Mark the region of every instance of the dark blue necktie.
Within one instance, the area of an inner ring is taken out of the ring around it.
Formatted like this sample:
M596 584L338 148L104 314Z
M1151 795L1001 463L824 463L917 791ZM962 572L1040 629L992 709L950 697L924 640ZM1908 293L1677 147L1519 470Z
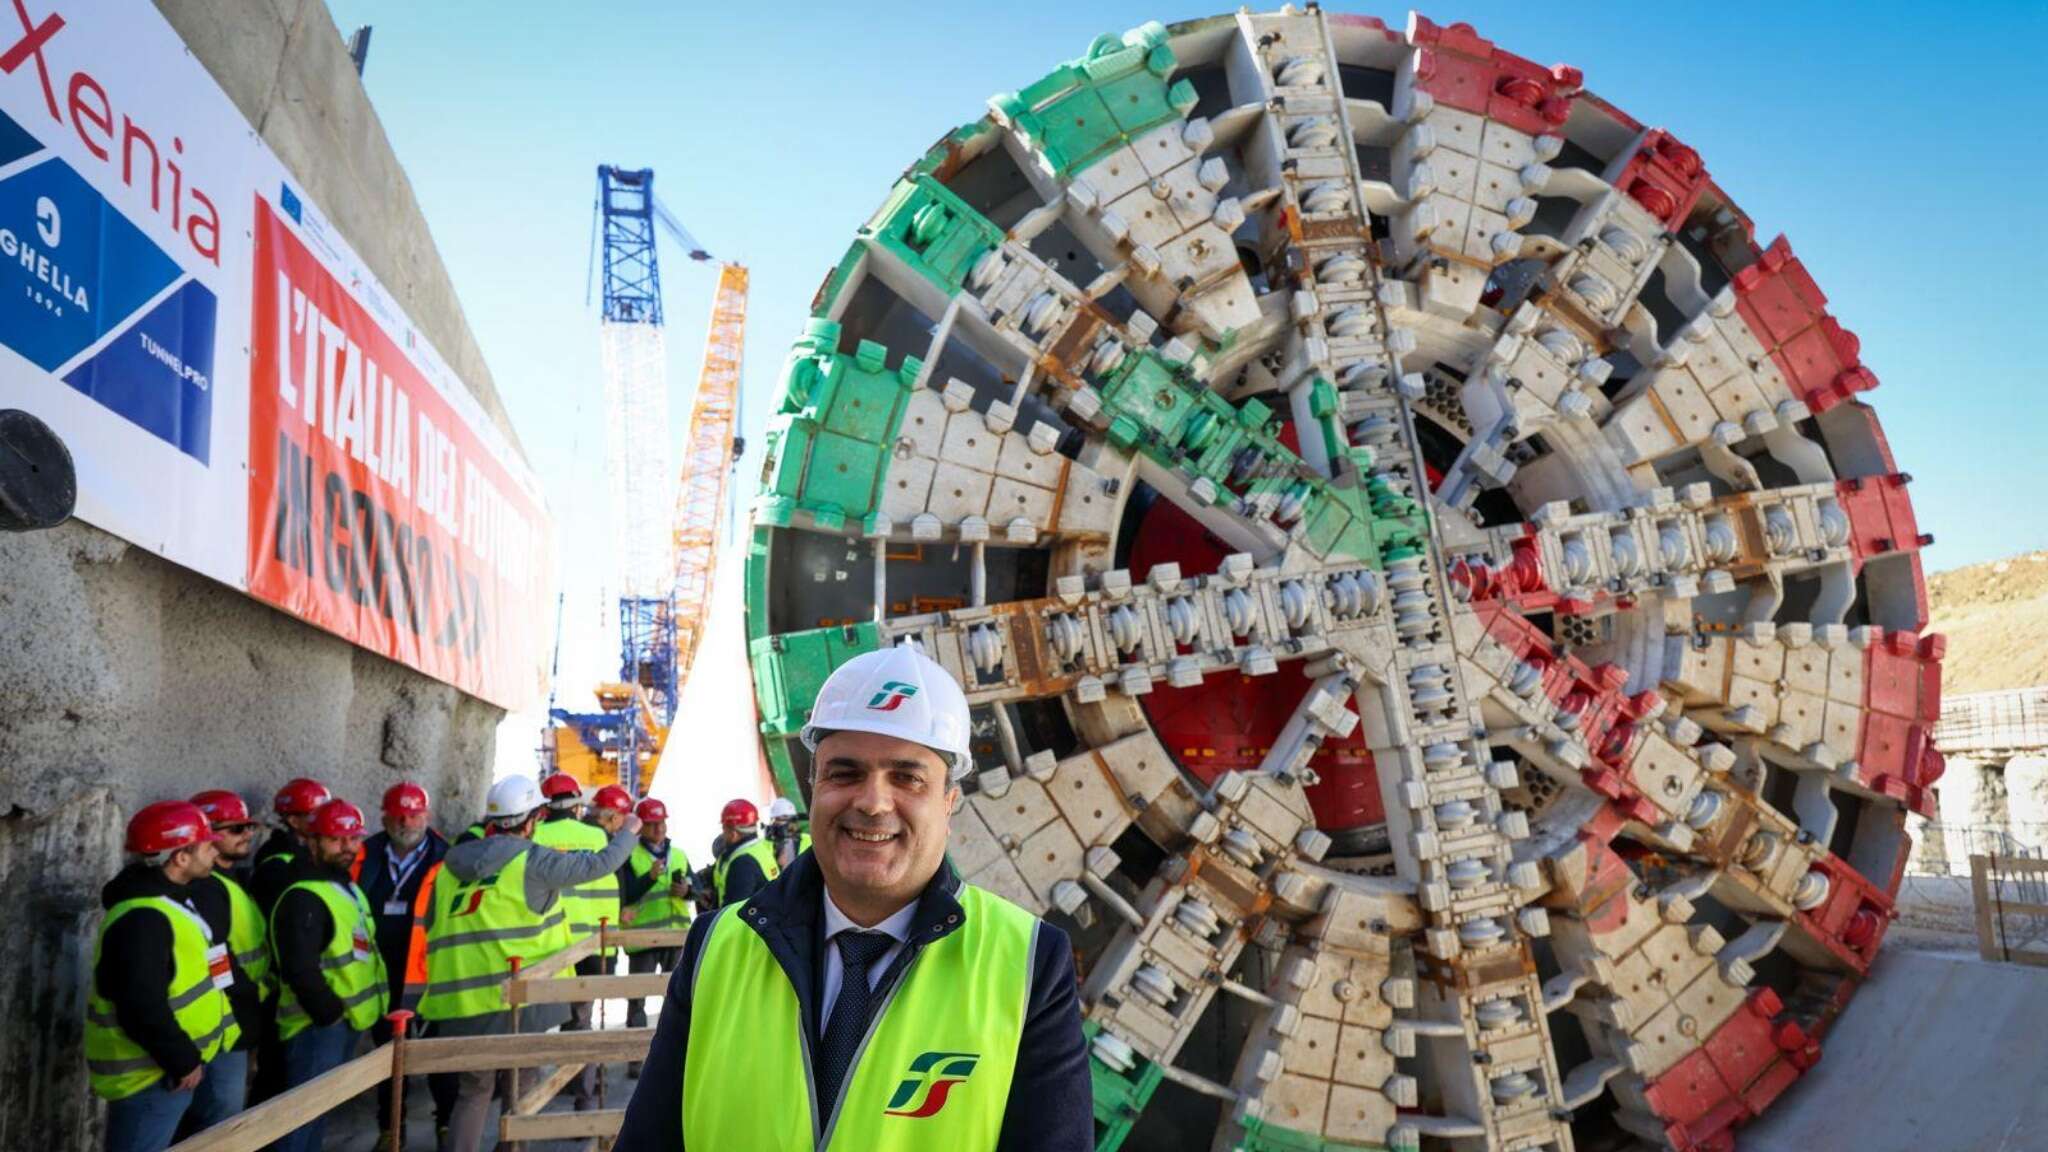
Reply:
M872 997L870 975L871 966L897 941L883 932L849 930L832 937L841 957L843 972L840 987L824 1030L817 1065L817 1114L821 1125L826 1122L867 1028Z

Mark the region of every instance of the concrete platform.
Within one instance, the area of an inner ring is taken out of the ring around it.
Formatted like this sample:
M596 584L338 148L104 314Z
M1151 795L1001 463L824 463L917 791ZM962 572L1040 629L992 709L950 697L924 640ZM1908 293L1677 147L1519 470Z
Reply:
M1889 950L1825 1043L1823 1060L1760 1120L1736 1134L1742 1152L2041 1152L2048 1143L2048 970L1981 962L1972 955Z

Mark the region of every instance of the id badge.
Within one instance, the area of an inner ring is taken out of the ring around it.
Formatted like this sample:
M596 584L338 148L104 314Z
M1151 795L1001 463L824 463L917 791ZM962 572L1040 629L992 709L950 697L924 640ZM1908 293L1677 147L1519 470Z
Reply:
M403 900L388 900L384 903L382 914L387 917L411 917L411 906Z
M371 943L369 938L362 930L358 929L353 933L352 946L354 959L358 961L368 961L371 957Z
M233 982L232 964L227 944L217 944L209 947L206 955L211 983L216 989L224 991L230 988Z

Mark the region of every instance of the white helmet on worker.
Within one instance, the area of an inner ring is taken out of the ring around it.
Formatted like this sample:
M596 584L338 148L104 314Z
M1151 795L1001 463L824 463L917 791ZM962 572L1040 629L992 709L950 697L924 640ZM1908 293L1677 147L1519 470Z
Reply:
M517 825L545 803L541 790L532 777L521 775L512 775L495 782L487 794L485 818L493 823Z
M814 753L822 739L836 731L854 731L889 736L931 748L947 761L952 779L964 778L971 766L969 708L962 688L946 670L909 643L858 655L832 672L820 690L800 739Z
M770 823L774 822L788 820L796 818L798 814L796 807L792 801L786 797L777 796L771 803L768 809L767 818Z

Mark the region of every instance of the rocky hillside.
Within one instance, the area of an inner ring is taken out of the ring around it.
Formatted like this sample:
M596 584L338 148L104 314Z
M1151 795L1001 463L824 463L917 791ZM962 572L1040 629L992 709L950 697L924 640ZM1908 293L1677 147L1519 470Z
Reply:
M1935 574L1927 578L1930 606L1929 630L1949 637L1943 676L1944 693L1964 693L2048 684L2048 552L2034 552Z

